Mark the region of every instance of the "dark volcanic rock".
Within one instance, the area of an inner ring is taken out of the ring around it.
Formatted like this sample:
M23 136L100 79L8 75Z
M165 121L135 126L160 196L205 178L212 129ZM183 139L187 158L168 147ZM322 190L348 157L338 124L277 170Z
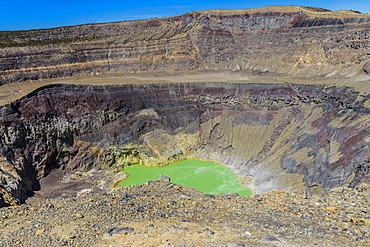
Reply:
M54 169L80 170L85 171L91 168L121 170L124 166L136 163L151 165L165 165L174 161L190 157L208 159L227 165L243 178L243 182L257 193L278 189L300 188L305 184L309 186L320 184L326 188L347 185L356 186L359 182L369 182L368 155L369 109L363 105L368 99L347 88L300 85L236 84L210 83L190 84L164 84L109 86L95 86L51 85L39 89L13 103L3 106L0 118L0 155L2 164L0 172L1 182L0 189L2 205L17 204L39 189L39 179L47 175Z

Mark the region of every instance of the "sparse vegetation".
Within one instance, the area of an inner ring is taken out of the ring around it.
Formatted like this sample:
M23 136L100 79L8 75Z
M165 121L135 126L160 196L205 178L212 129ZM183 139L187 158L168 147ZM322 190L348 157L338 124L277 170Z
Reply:
M332 11L327 9L315 7L309 7L305 6L302 8L304 8L311 11L320 12L330 12Z

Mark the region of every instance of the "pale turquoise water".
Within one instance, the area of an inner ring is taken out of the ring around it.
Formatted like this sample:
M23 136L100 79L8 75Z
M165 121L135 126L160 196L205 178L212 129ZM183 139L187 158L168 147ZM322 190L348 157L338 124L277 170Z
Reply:
M132 165L124 168L124 172L128 173L129 177L119 183L121 186L141 184L151 180L158 180L160 175L164 175L171 178L171 183L179 184L183 186L188 186L208 194L217 195L224 193L237 193L242 196L249 196L253 194L249 189L244 187L239 184L236 176L229 168L210 162L192 159L188 159L183 161L178 162L162 167L149 167L141 165Z

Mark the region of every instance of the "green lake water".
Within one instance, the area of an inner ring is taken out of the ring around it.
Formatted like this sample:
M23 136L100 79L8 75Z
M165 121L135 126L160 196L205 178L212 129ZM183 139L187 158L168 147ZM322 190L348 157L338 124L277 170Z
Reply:
M162 167L149 167L141 165L132 165L124 168L124 172L128 173L129 177L119 183L122 186L142 184L152 180L158 180L160 175L164 175L170 178L172 183L178 184L184 186L188 186L208 194L217 195L224 193L237 193L241 196L251 196L252 192L247 188L240 185L236 176L229 168L210 162L191 159L188 159L183 161L178 162Z

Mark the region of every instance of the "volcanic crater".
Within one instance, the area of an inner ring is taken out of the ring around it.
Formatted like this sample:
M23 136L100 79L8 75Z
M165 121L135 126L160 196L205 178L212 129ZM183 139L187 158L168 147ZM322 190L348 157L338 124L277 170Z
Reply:
M119 172L132 163L153 166L160 166L188 158L195 158L212 161L228 166L241 178L242 184L250 188L257 194L279 189L298 189L319 184L327 188L342 186L355 186L361 182L368 182L368 156L367 141L369 121L369 110L366 106L367 98L350 88L292 84L176 83L156 84L102 86L54 84L42 87L14 102L3 106L1 112L2 134L1 139L2 165L11 168L2 174L11 182L1 188L4 194L11 195L3 204L11 202L21 202L39 188L39 180L57 169L73 171L85 171L104 168Z
M178 160L194 158L212 161L228 166L239 176L241 183L257 194L279 189L300 190L314 186L329 188L341 186L354 187L361 183L369 183L369 102L368 73L370 61L370 15L352 11L332 11L316 8L293 6L280 6L245 10L215 10L194 12L174 17L137 21L110 23L13 32L1 32L0 81L1 86L0 143L0 206L9 206L24 202L40 189L41 180L57 170L81 175L89 171L121 171L126 165L137 164L163 166Z
M0 32L0 223L0 245L9 246L170 246L314 246L367 246L369 242L370 143L370 15L354 11L331 11L318 8L294 6L273 6L255 9L196 11L179 16L146 20L84 25L46 29L9 32ZM189 158L211 161L229 167L237 176L240 184L251 189L254 196L210 195L172 183L166 178L135 186L117 187L118 182L126 177L124 168L133 164L163 166Z

